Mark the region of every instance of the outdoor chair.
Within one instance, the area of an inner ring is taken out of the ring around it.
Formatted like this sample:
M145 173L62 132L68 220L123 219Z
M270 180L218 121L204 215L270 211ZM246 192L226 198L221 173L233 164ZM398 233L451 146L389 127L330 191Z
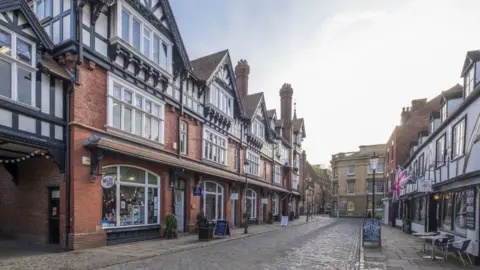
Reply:
M448 243L450 242L454 242L455 236L450 234L446 234L446 237L448 238L445 238L439 241L438 239L434 244L438 247L439 247L444 253Z
M465 262L463 258L462 253L467 255L467 256L469 260L470 264L472 264L471 257L470 259L469 253L465 252L468 247L471 241L472 240L460 240L462 241L451 242L447 244L445 251L445 261L448 257L448 252L457 253L459 256L464 266L465 266ZM460 248L455 247L454 244L462 244Z

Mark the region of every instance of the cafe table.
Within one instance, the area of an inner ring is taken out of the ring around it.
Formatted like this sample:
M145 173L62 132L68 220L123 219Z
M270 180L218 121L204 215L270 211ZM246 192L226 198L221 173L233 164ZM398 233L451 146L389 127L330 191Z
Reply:
M438 233L436 232L424 232L422 233L414 233L411 235L421 238L425 236L431 236L438 235ZM423 252L426 253L426 239L424 239L423 246Z
M444 258L435 255L435 241L440 240L447 238L447 236L445 235L439 234L441 235L436 235L424 236L418 237L425 240L429 238L432 242L432 251L431 256L423 256L422 258L426 259L430 258L433 260L439 259L441 260Z

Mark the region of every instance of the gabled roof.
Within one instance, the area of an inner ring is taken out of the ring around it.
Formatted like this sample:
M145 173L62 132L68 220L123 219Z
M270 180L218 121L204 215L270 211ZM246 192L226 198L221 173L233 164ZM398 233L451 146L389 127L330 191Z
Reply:
M273 118L274 115L276 115L276 110L274 109L269 110L267 111L267 115L269 119Z
M298 132L302 131L302 138L304 138L306 137L304 123L304 119L302 118L298 119L295 119L291 122L293 122L293 129L294 133L300 133Z
M257 93L245 96L243 99L244 110L246 115L248 119L252 119L255 114L257 108L259 104L263 97L263 92L258 92L260 93Z
M438 111L432 111L430 115L430 119L434 118L435 119L440 118L440 112Z
M25 18L28 23L37 37L39 41L46 49L50 51L54 49L54 44L38 20L36 16L30 8L25 0L0 0L0 13L11 11L21 11Z
M442 92L441 96L442 98L441 100L442 104L445 100L449 100L463 97L463 86L459 84L457 84L451 88L447 90Z
M476 50L472 51L468 51L466 55L466 56L462 70L461 75L461 77L464 77L465 73L469 70L470 64L473 62L480 61L480 50Z

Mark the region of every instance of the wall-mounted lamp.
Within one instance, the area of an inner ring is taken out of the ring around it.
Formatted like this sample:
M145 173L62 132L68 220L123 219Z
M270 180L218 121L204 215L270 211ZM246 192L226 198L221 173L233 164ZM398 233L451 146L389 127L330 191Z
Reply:
M444 196L445 199L448 200L452 197L451 196L450 193L446 193Z
M438 194L434 194L433 197L434 200L439 200L440 199L440 195Z

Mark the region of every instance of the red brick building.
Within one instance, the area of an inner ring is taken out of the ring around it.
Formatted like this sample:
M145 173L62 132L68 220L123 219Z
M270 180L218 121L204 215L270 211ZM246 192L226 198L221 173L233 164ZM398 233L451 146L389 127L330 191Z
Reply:
M402 108L401 119L401 124L395 127L387 143L387 147L385 157L386 171L385 169L387 192L386 197L388 204L388 224L395 227L395 219L398 208L398 203L392 201L392 189L395 177L397 167L402 165L406 161L409 156L411 142L416 140L420 136L429 130L429 124L432 113L438 113L441 104L442 96L449 95L463 90L461 85L457 84L451 88L442 92L442 94L428 101L424 99L411 100L411 107L406 107Z
M292 118L293 87L285 83L280 90L281 116L266 107L263 93L248 93L248 80L250 68L245 60L240 60L234 69L227 49L190 62L168 0L140 1L127 0L109 1L80 0L74 7L69 1L53 2L49 5L36 1L8 0L0 4L0 63L0 67L16 75L31 69L34 80L14 82L7 91L0 92L6 99L0 99L0 109L9 117L0 119L0 160L4 166L0 168L0 213L0 234L27 238L41 243L58 244L67 249L79 249L163 237L162 223L168 214L176 215L180 232L195 231L197 213L203 212L209 220L227 220L231 226L240 226L245 220L251 224L267 223L270 211L276 218L298 212L299 158L297 149L305 135L303 119ZM29 62L33 67L23 68Z

